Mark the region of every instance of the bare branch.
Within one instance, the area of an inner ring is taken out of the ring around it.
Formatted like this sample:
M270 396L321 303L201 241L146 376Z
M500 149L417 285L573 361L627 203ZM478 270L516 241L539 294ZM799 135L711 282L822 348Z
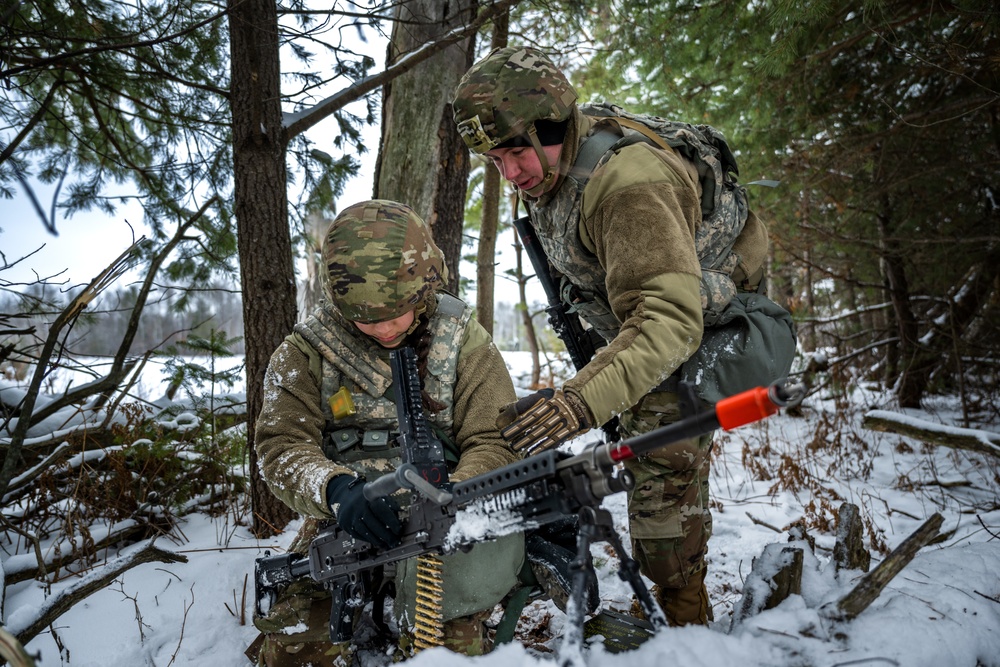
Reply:
M128 555L117 558L101 569L92 573L73 585L46 600L37 611L37 616L23 621L18 617L9 620L7 627L21 643L27 643L76 604L95 592L105 587L123 573L130 569L147 562L180 563L188 562L187 556L159 549L152 540L130 550Z
M285 114L286 141L296 137L350 103L359 99L451 45L478 31L484 24L500 15L505 14L511 6L515 5L519 0L501 0L480 10L479 14L467 25L449 32L437 41L428 44L399 59L396 63L379 73L356 82L346 88L305 111L292 114Z

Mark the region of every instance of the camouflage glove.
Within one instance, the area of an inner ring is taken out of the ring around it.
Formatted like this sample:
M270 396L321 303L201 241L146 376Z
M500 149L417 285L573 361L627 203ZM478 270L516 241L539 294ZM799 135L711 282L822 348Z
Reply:
M398 515L399 505L392 497L384 496L370 501L363 496L364 479L346 474L334 476L329 482L326 489L327 502L336 516L338 524L351 536L381 548L398 546L403 527Z
M547 388L534 393L502 408L496 422L503 438L510 443L514 450L528 455L555 447L568 440L589 430L592 424L588 409L582 400L572 393Z

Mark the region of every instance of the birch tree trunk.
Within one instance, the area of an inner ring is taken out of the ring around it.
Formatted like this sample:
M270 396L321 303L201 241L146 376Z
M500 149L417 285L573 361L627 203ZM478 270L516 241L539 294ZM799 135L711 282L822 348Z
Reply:
M480 235L477 258L477 292L476 315L480 324L492 335L494 327L494 303L496 256L496 244L499 225L499 208L502 185L497 168L487 164L483 187L483 202ZM507 46L509 27L509 18L506 14L495 19L491 50Z

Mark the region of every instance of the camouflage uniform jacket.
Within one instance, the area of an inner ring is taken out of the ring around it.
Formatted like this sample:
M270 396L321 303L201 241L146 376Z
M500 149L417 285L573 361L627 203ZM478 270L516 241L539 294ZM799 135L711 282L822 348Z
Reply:
M638 400L674 372L697 349L703 332L701 270L694 241L701 218L701 192L696 167L677 153L638 143L626 146L599 165L581 189L571 169L597 120L574 110L559 163L560 178L553 189L536 200L527 199L526 204L539 239L553 267L576 288L564 296L610 344L564 386L582 396L599 424L635 405Z
M359 447L336 454L333 462L323 452L323 436L333 418L327 400L342 385L350 391L358 413L335 424L334 428L355 427L362 432L395 430L396 424L388 350L381 348L347 321L334 309L326 305L318 307L273 353L264 380L264 403L256 425L255 443L262 475L272 492L297 513L316 518L332 518L324 496L327 483L334 475L359 472L376 473L390 471L400 462L393 452L366 456ZM434 338L428 356L428 376L424 381L425 389L444 409L426 416L455 442L461 453L450 479L457 481L500 467L518 458L500 438L494 423L500 407L517 399L503 360L486 331L470 317L470 309L458 299L444 294L432 298L425 315Z

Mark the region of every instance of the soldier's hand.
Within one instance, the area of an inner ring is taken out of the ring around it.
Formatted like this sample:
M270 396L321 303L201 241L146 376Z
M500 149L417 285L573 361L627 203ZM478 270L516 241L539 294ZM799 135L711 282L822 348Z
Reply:
M513 449L524 454L533 454L556 446L591 429L592 421L587 406L575 394L546 388L524 397L502 408L496 422L503 438L510 443Z
M390 548L399 544L403 526L398 514L400 508L397 502L390 496L381 496L370 501L364 497L363 492L365 484L363 479L342 473L329 480L326 491L327 502L336 516L338 524L350 535L382 548Z

